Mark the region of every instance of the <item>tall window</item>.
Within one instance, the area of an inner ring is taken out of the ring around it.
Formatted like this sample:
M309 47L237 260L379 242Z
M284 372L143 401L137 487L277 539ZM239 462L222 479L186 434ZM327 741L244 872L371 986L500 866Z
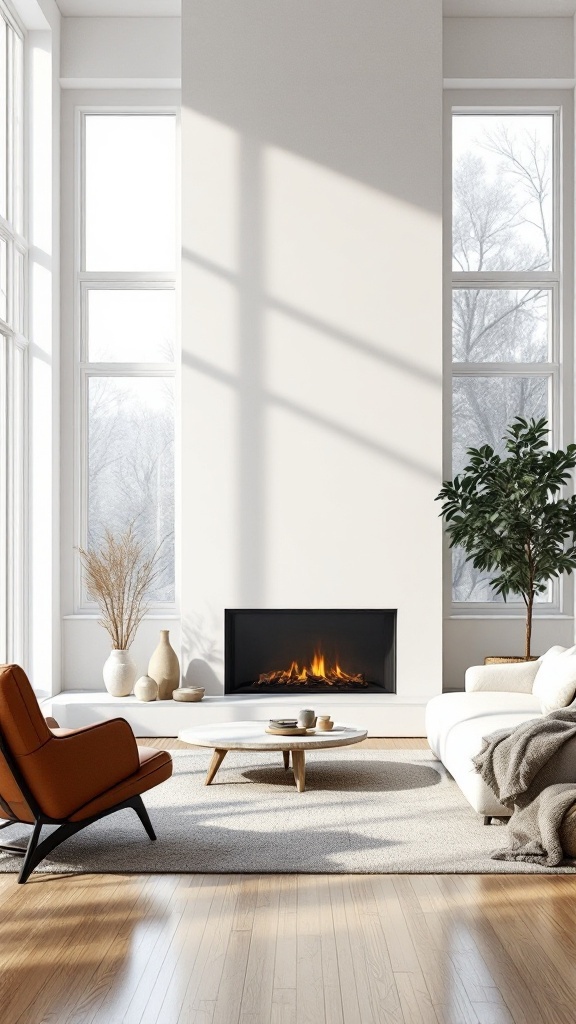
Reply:
M453 361L452 418L452 475L463 470L467 447L488 444L503 455L502 435L514 417L547 417L554 432L558 425L560 386L561 258L559 219L560 202L559 113L553 110L480 110L454 112L452 124L453 183L452 235L452 357ZM503 599L490 588L490 576L473 568L460 549L452 551L452 590L454 603L495 605ZM543 600L550 605L559 599L552 586Z
M25 222L23 148L24 34L9 11L0 1L0 413L2 425L0 435L0 661L25 661L26 627L24 596L27 548L26 490L27 486L26 427L26 386L28 361L27 322L27 250Z
M78 271L82 460L80 507L81 542L98 546L108 530L117 536L131 525L148 552L158 551L162 572L152 597L155 605L175 602L174 556L174 370L176 335L175 278L176 251L175 116L169 113L84 113L82 119L82 203L81 262ZM87 605L86 595L80 592L80 607Z

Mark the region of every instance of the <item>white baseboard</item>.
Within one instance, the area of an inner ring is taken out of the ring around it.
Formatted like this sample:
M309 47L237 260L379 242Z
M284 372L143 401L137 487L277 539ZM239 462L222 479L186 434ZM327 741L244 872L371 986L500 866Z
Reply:
M41 703L43 712L54 717L63 728L75 728L116 717L126 718L137 736L177 736L181 729L195 725L205 725L216 722L267 720L271 717L294 714L303 707L313 707L319 713L330 713L335 720L366 728L372 737L425 737L424 714L427 701L425 697L406 698L388 694L342 695L327 698L321 695L275 697L267 695L207 696L200 702L187 703L170 700L164 701L142 702L133 697L115 698L102 691L65 691Z

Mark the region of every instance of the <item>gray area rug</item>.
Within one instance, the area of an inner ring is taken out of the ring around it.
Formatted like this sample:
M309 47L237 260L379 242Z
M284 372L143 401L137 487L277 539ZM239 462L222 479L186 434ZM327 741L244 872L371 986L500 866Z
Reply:
M308 873L551 873L533 865L491 860L489 851L506 843L505 826L484 826L441 763L427 750L332 750L307 754L307 792L298 795L290 773L284 771L281 753L229 752L211 787L203 786L211 751L174 751L175 772L171 780L143 796L159 839L150 843L134 812L122 811L89 827L56 850L36 871L87 873L191 873L301 872ZM0 871L19 871L20 859L0 851ZM30 832L16 825L3 833L4 843ZM551 872L574 872L576 868L566 867Z

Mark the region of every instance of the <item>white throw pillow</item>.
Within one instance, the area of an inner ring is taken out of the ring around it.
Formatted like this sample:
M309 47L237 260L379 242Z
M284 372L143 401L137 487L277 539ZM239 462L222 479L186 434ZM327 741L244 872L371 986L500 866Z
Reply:
M466 692L477 691L492 691L519 692L532 694L535 680L540 664L540 659L538 661L471 666L465 673L465 688Z
M566 707L573 701L576 695L576 646L566 649L555 645L542 658L534 683L532 692L540 701L543 714L548 714L553 711Z

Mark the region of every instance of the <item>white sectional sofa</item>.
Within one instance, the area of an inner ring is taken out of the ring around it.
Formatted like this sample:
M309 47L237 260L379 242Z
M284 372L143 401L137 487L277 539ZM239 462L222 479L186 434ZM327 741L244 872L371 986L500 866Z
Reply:
M531 719L542 717L541 698L531 691L543 659L529 663L477 666L468 669L465 678L465 692L446 693L435 697L428 703L426 714L427 739L433 752L442 762L458 784L475 811L484 816L487 824L491 816L510 816L510 810L502 806L476 772L471 759L480 750L483 737L499 729L513 727ZM576 781L576 741L568 741L560 753L566 781ZM557 647L554 652L564 650Z

